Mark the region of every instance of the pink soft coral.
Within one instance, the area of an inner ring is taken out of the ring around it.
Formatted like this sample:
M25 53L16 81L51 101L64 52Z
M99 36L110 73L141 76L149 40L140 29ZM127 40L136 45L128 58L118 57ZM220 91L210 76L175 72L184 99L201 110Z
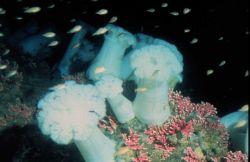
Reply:
M231 151L227 153L226 157L224 157L226 160L226 162L247 162L248 160L248 156L245 154L244 154L240 151L233 152Z
M131 128L130 127L129 132L130 130L129 135L125 134L122 134L122 135L124 142L130 149L135 150L139 150L143 148L144 147L140 144L139 143L139 135Z

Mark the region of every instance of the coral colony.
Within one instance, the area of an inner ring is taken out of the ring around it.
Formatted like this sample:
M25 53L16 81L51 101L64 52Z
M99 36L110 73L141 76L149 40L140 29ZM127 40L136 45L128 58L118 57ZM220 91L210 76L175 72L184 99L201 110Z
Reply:
M90 83L86 84L67 79L64 83L54 87L39 101L37 117L39 127L43 134L50 136L52 140L59 144L75 143L81 154L86 162L155 162L166 161L203 162L207 161L216 162L224 161L231 162L246 162L248 158L248 116L244 118L243 124L237 123L243 118L237 118L228 126L221 123L214 106L206 102L198 103L192 103L191 99L184 96L179 92L173 90L176 84L182 81L183 61L182 55L175 46L163 40L142 34L133 34L120 27L109 24L105 27L104 42L97 55L85 73ZM62 76L69 74L70 60L77 51L69 48L59 66L59 70ZM235 128L241 127L241 138L237 139L244 145L236 150L229 151L229 142L230 133L236 134ZM134 91L135 98L131 101L125 93L127 81L133 81L137 86ZM71 47L77 42L83 40L86 33L80 31L73 36ZM13 107L12 110L27 115L24 111ZM230 128L229 134L227 128Z

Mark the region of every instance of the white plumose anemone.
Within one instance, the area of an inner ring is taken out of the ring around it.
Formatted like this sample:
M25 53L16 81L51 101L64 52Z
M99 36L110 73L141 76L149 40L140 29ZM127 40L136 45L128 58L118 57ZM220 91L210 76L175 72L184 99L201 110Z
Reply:
M95 81L99 80L102 76L109 74L120 78L120 72L122 60L126 49L130 47L131 46L135 45L136 41L135 37L132 34L125 30L120 27L118 27L110 24L105 27L109 30L108 31L107 35L105 35L104 44L103 44L101 49L97 56L94 60L92 64L90 66L87 71L87 78Z
M160 45L164 46L170 50L175 56L179 62L179 63L183 64L183 59L182 55L178 50L175 45L172 44L164 40L156 38L140 33L138 34L136 34L137 43L134 49L139 49L149 45ZM121 79L125 80L130 79L135 79L132 77L130 78L131 74L132 74L133 70L131 66L130 57L133 55L134 51L132 50L123 58L121 72ZM171 81L173 85L172 87L174 87L176 82L182 81L182 78L180 74L178 77L179 78L174 78Z
M104 76L95 84L98 90L99 90L103 97L107 98L112 110L120 123L125 123L134 118L135 116L132 107L132 103L127 98L123 96L122 91L123 91L122 84L122 80L121 80L118 78L111 75L107 75L105 76Z
M230 135L230 139L231 147L233 150L240 150L243 152L248 154L248 148L249 144L248 141L249 137L248 134L248 108L247 111L242 111L240 108L240 110L230 113L226 115L221 118L221 123L227 128Z
M133 53L130 58L131 65L134 70L135 82L136 80L137 86L136 93L137 91L136 97L133 103L133 109L137 118L142 122L146 124L155 125L161 124L168 119L170 115L170 111L168 101L168 96L169 82L175 78L181 78L180 75L183 69L182 62L180 62L174 53L167 47L163 45L148 45L141 48L136 49Z
M77 84L73 81L68 81L62 87L50 92L43 98L39 101L38 105L39 111L37 117L39 126L43 134L48 135L52 138L52 140L59 144L67 144L71 142L74 142L80 151L86 162L99 162L101 158L103 162L111 162L113 159L113 155L115 151L115 143L106 137L97 126L99 119L103 118L106 115L105 102L103 98L99 96L98 91L94 86L90 85Z

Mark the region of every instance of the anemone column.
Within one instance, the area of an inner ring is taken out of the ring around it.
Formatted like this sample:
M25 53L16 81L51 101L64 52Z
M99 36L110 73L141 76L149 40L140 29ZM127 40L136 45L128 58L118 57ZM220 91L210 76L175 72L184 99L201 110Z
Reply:
M162 124L165 121L169 118L170 114L170 110L168 102L168 87L167 82L159 82L147 80L141 80L141 81L137 83L138 88L137 92L136 97L133 103L133 109L136 116L140 121L147 124L158 125ZM144 90L142 89L147 88Z
M115 142L113 141L112 141L103 134L100 129L96 127L96 128L91 130L93 133L92 132L90 137L84 140L74 140L74 142L86 162L101 162L99 161L106 162L110 162L114 161L115 146Z

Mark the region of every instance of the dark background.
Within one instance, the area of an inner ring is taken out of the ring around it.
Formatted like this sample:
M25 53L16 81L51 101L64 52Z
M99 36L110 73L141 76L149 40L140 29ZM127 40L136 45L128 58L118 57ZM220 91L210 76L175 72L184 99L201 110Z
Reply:
M247 80L250 76L244 77L245 73L248 69L248 41L249 29L247 20L249 12L247 0L149 0L136 0L132 1L124 0L100 0L96 1L86 0L73 0L69 1L61 0L24 0L20 2L11 0L0 0L0 6L6 10L6 14L0 16L0 21L5 22L10 32L14 32L30 21L37 21L41 26L52 25L59 31L65 33L75 24L69 21L72 19L79 19L87 23L96 27L100 27L105 26L112 16L117 16L118 20L115 24L120 26L133 33L143 32L154 37L163 39L175 44L183 55L184 59L184 80L178 87L186 96L190 96L192 100L196 102L205 101L209 102L218 108L220 116L238 109L249 101ZM32 15L23 13L23 8L27 6L39 6L43 9L38 13ZM103 8L108 9L109 13L103 16L96 15L95 12ZM58 46L61 55L67 46L67 42L64 45ZM184 8L190 8L191 12L185 15L182 14ZM214 73L208 76L206 74L207 69L213 69ZM189 44L193 38L198 38L197 44ZM175 11L180 12L179 16L170 15L169 13ZM161 3L168 2L168 7L162 9ZM156 11L152 13L145 11L150 8L154 8ZM217 66L225 59L226 63L223 67ZM51 4L55 4L55 8L51 9L46 8ZM184 33L185 28L191 29L190 33ZM23 20L15 20L19 16L23 17ZM222 36L224 40L217 40Z

